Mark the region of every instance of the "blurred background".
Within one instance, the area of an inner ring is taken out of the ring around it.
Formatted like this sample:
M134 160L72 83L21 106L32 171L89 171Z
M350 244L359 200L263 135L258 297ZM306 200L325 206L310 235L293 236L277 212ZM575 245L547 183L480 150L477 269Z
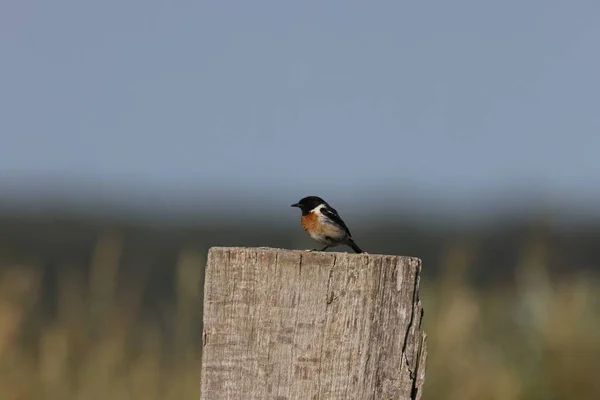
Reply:
M424 399L600 399L600 245L600 51L600 3L591 1L417 2L230 2L152 1L7 1L0 3L0 399L198 399L200 384L202 277L207 249L213 245L248 245L302 249L315 247L300 227L298 211L288 206L306 195L320 195L339 210L360 246L369 252L418 256L424 264L421 288L430 347Z

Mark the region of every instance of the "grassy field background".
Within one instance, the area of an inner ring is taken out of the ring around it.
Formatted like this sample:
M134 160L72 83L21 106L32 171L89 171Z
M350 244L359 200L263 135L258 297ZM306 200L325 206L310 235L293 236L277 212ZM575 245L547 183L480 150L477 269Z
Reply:
M202 274L207 249L211 244L266 245L301 248L296 237L268 230L255 233L246 226L197 229L102 223L73 219L4 217L1 231L0 264L0 399L199 399L201 344ZM527 224L521 229L496 229L458 234L440 231L427 238L417 231L392 232L381 227L363 227L369 238L363 246L384 252L419 256L424 258L424 277L421 286L429 353L424 399L600 399L600 280L594 263L596 234L579 230L559 235L551 229ZM399 241L376 246L379 233ZM589 247L574 247L573 243L588 243Z

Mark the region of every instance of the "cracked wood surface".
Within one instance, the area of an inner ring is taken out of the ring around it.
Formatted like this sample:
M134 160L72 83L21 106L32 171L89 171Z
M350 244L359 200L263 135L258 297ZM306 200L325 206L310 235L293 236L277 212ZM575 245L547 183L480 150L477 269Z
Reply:
M384 255L294 251L268 248L231 248L217 247L210 249L206 266L201 394L201 400L234 399L318 399L325 400L348 399L420 399L425 375L426 351L426 336L421 328L422 308L418 293L421 261L417 258Z

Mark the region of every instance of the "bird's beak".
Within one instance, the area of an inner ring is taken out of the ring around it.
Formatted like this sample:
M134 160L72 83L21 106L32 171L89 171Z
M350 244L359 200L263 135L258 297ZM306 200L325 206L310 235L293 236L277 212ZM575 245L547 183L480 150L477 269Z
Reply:
M291 207L299 207L301 206L297 203L293 204L292 203Z

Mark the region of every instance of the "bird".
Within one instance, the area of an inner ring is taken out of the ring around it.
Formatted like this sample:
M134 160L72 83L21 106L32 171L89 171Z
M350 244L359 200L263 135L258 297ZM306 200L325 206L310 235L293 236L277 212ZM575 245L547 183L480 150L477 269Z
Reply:
M355 253L364 253L362 249L355 243L348 228L339 215L337 211L321 198L317 196L309 196L303 198L299 201L290 207L299 207L302 213L301 220L301 224L310 237L325 246L321 250L314 249L311 251L324 251L329 248L343 244L352 248Z

